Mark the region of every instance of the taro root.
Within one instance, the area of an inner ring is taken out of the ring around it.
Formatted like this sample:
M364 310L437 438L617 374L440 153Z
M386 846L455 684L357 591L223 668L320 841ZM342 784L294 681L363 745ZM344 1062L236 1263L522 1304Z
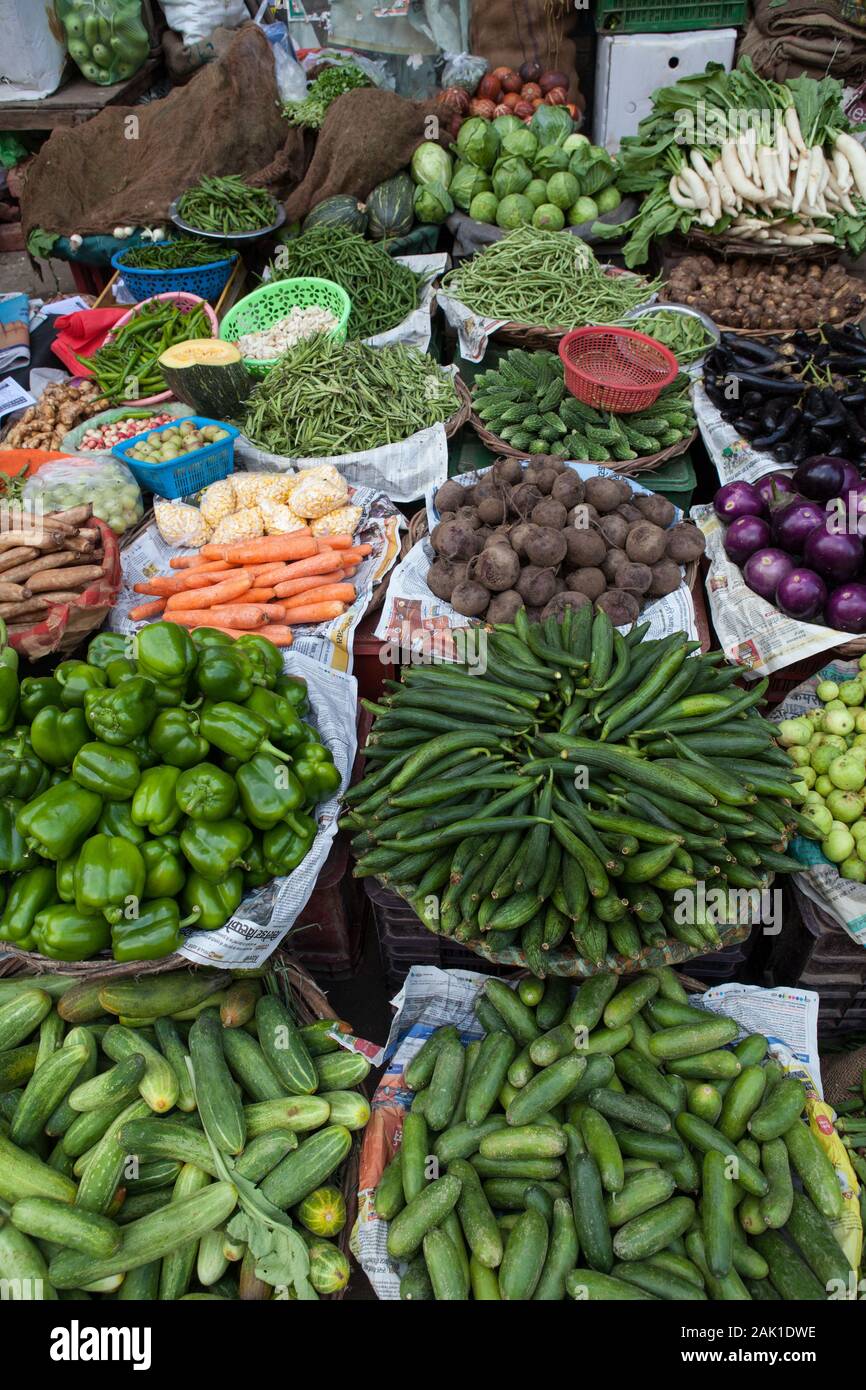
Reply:
M455 518L456 521L464 523L475 531L481 526L482 521L476 508L468 506L463 506L458 509Z
M486 616L487 621L493 624L498 624L511 622L518 611L525 606L523 598L516 590L511 589L494 595L491 599Z
M619 588L609 588L595 602L596 611L605 611L615 627L622 627L634 623L640 613L640 604L633 594Z
M490 599L489 591L480 584L468 579L456 586L452 592L450 600L452 607L463 616L476 617L481 616L486 612Z
M445 523L441 523L434 528L430 538L435 551L446 558L454 560L469 560L481 547L482 543L475 531L459 519Z
M501 482L507 483L513 486L521 483L524 479L524 473L520 463L516 458L506 457L497 460L493 465L492 472L496 479Z
M606 553L599 566L606 579L609 584L614 584L617 570L620 566L628 561L628 557L625 551L617 549L611 549Z
M586 566L601 566L608 549L604 539L597 530L585 530L572 527L567 527L562 534L564 535L569 566L574 569Z
M554 499L563 503L568 510L584 501L584 483L573 470L567 469L558 475L551 489L551 495Z
M609 546L616 548L623 548L629 531L629 523L620 515L616 513L611 513L604 516L598 524L598 530Z
M616 583L618 587L640 595L648 591L652 582L653 570L647 565L630 561L618 567L616 574Z
M659 527L649 522L641 522L631 528L626 539L625 550L629 559L648 565L652 565L664 556L667 538L667 533Z
M468 490L454 480L449 480L440 486L435 495L434 499L436 507L440 514L446 511L455 512L469 501Z
M498 544L486 548L470 561L468 572L469 578L481 584L489 591L500 592L513 588L520 574L520 562L517 555L509 546Z
M600 477L590 477L585 484L585 500L592 505L601 513L613 512L624 500L620 484L616 479Z
M551 497L546 497L534 507L531 516L532 521L539 526L554 529L561 529L566 525L567 517L567 510L562 503Z
M668 499L656 494L635 496L634 505L638 508L644 519L665 529L674 522L676 515L676 508Z
M554 616L560 623L566 611L570 609L576 610L589 604L591 599L578 591L564 591L555 595L545 606L542 613L542 621Z
M510 504L514 512L524 518L528 517L536 504L542 500L542 494L535 484L524 482L514 488L511 495Z
M478 504L477 515L483 523L494 526L502 524L505 520L507 515L507 506L503 497L486 497Z
M588 567L576 570L566 576L566 586L571 591L585 594L592 602L605 591L607 585L605 577L601 569L594 567Z
M694 523L683 521L669 529L665 534L666 542L665 553L668 558L678 563L683 564L698 560L703 555L705 548L704 536Z
M536 565L527 565L521 571L516 588L528 607L542 607L555 595L555 571L551 568L543 568Z
M454 588L466 579L467 564L440 557L433 561L429 568L427 576L427 586L435 596L445 601L449 601Z
M648 597L653 598L663 596L676 590L682 581L682 575L679 565L672 560L664 559L652 566L652 580L648 592Z
M525 546L527 559L533 564L545 567L556 568L565 558L567 547L566 537L563 531L534 525L532 532L527 539Z

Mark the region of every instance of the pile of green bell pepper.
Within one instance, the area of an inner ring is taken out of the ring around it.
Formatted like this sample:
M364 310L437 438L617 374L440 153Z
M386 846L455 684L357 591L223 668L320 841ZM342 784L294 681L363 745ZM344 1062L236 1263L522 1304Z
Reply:
M281 652L255 633L235 640L216 629L187 630L161 621L142 629L133 641L119 634L101 633L90 642L86 660L62 660L52 675L19 680L16 653L5 645L0 623L0 940L63 961L81 960L107 949L120 961L157 959L178 949L184 925L214 931L236 912L246 893L294 870L309 852L316 832L315 808L338 792L342 780L329 751L304 716L309 710L305 682L283 674Z

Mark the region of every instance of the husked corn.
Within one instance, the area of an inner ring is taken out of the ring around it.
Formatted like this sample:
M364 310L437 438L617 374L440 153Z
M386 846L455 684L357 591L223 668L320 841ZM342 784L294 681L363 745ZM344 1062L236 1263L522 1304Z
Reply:
M231 516L223 518L214 529L211 539L214 544L224 544L252 540L264 534L264 524L261 509L255 506L241 508Z
M314 536L337 535L341 534L352 535L359 523L362 515L362 507L355 505L344 505L310 522L310 530Z
M210 528L201 510L187 503L166 501L154 498L154 515L160 535L167 544L178 546L200 547L207 543L210 535Z
M288 505L271 500L265 497L260 500L260 508L266 534L284 534L306 528L307 524L304 519L298 516Z
M308 519L316 519L346 504L348 500L348 487L346 481L333 465L323 465L302 472L301 481L291 494L291 507L298 515Z

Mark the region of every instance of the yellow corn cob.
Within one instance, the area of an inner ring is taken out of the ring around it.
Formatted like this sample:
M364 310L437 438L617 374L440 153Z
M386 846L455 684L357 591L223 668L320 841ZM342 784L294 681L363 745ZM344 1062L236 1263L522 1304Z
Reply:
M361 507L354 505L344 505L310 522L310 530L314 536L336 535L341 534L349 535L353 534L360 521L363 511Z
M210 528L200 510L193 506L185 503L154 499L154 515L160 535L167 544L178 546L201 547L209 540Z
M261 510L257 507L245 507L219 522L211 538L214 544L226 544L254 539L264 534L264 525Z
M238 505L233 478L230 476L211 484L205 489L200 500L200 510L204 519L209 526L215 526L224 518L230 515L236 510Z

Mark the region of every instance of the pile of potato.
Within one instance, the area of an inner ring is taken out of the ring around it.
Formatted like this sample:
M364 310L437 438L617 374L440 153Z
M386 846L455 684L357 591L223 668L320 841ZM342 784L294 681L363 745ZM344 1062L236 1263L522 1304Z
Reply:
M562 462L523 466L514 458L502 458L471 487L449 479L434 497L441 518L429 537L436 555L426 578L431 591L463 615L496 623L509 622L522 606L532 619L560 616L566 608L593 604L620 627L634 622L644 604L675 590L681 582L681 565L698 559L704 550L704 536L691 522L675 523L676 508L662 496L636 494L626 479L596 476L584 482Z
M739 256L728 262L719 262L706 255L684 257L674 268L660 296L662 301L678 303L705 312L718 326L765 331L798 328L811 329L826 323L840 323L861 312L866 304L866 287L839 263L828 265L806 261L774 262Z

